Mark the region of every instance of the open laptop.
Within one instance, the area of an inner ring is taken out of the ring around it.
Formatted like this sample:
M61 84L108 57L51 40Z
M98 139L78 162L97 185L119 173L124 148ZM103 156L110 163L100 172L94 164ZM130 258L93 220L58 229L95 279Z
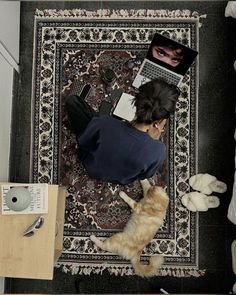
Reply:
M146 57L142 63L140 68L132 84L135 88L139 88L143 84L144 84L156 78L164 78L168 82L177 86L180 84L185 74L193 62L196 57L198 52L158 33L155 33L151 43L148 50Z
M193 62L196 57L198 52L177 42L162 35L158 33L155 33L149 48L145 59L144 59L132 85L136 88L138 88L142 85L156 78L163 78L169 83L179 86L185 74ZM132 102L134 97L127 93L123 93L118 100L117 104L113 110L112 115L119 119L123 119L129 121L133 120L136 110Z

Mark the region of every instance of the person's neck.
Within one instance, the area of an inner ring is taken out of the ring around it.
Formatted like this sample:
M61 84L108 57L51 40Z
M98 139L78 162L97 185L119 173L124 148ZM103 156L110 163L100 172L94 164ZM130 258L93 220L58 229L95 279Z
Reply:
M150 126L149 124L141 123L133 123L132 126L140 131L145 132L147 132Z

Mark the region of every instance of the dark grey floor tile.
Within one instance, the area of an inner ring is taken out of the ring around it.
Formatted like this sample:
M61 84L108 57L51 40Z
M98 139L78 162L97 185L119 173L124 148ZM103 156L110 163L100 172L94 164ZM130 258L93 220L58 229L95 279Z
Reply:
M225 257L226 237L226 233L225 228L222 224L222 226L200 226L199 231L200 240L199 245L199 253L200 255L199 260L200 268L203 269L217 269L222 271L225 270Z
M106 294L135 294L139 293L138 286L138 280L137 276L122 276L110 274L106 271L102 273L104 274L98 275L92 275L88 278L87 276L81 276L77 278L75 283L76 287L77 293L81 294L85 293ZM94 292L92 292L92 288L90 288L89 284L91 284L94 283Z
M161 277L143 278L139 278L138 282L139 284L139 293L142 294L152 293L157 294L161 293L161 289L171 294L175 293L176 294L182 293L181 292L181 278L167 276L163 277L159 276Z
M75 283L76 293L79 294L95 294L95 276L93 275L78 275L74 277Z
M18 278L10 279L6 279L7 283L6 284L6 293L31 294L29 293L40 294L57 294L76 293L75 282L75 277L71 275L64 273L59 269L55 268L54 271L54 276L53 280L46 280L24 279L16 279Z
M229 280L226 276L225 271L214 270L210 270L208 271L207 271L206 275L201 277L195 278L184 278L182 281L182 290L181 294L228 294L232 289L232 284L233 286L232 279L230 282Z
M19 135L18 124L16 120L12 120L11 127L12 132L11 133L11 137L10 156L9 175L16 175L17 173L18 166L17 163L14 158L15 158L15 147L17 146L17 142L16 138L18 133ZM19 88L19 73L15 71L14 72L13 85L12 102L13 100L12 107L12 118L16 118L18 114L18 106Z

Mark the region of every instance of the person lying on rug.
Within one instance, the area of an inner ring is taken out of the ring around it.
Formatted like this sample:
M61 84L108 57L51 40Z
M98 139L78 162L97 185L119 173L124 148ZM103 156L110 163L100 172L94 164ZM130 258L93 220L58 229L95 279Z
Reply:
M177 87L169 84L161 79L156 79L143 85L139 88L139 92L135 97L133 102L136 109L135 119L131 122L122 121L111 116L100 116L85 102L83 98L76 95L70 95L65 98L65 106L72 129L75 131L77 140L79 147L79 157L83 164L89 176L93 178L114 183L118 183L123 185L128 184L136 180L140 180L152 177L162 165L166 157L166 148L164 143L160 140L160 136L169 117L175 110L176 102L180 93Z

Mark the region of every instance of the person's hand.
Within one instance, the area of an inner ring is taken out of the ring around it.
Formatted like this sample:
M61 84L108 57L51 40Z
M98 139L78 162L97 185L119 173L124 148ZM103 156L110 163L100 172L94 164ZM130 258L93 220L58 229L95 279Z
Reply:
M150 125L148 132L149 136L150 136L154 139L156 140L160 139L161 134L164 130L164 128L166 124L167 120L166 119L162 119L162 120L157 121L159 122L154 122L154 123Z

